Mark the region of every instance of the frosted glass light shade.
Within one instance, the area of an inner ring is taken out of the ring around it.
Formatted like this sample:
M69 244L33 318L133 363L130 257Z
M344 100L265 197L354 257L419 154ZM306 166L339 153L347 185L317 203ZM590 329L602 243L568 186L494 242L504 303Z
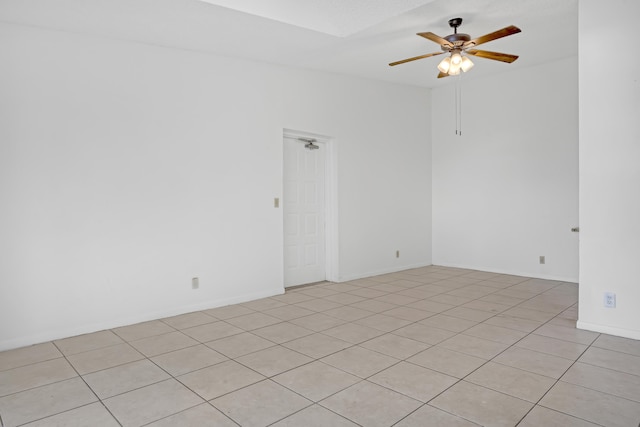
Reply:
M439 71L445 74L447 74L449 71L451 63L451 61L450 57L447 56L441 61L437 68L439 69Z
M459 66L460 65L462 61L462 57L459 52L454 52L451 56L451 64Z
M456 64L455 64L452 59L449 69L448 73L450 76L459 75L461 71L461 68L460 63Z
M460 66L460 67L464 73L471 69L474 65L472 61L468 57L464 56L462 59Z

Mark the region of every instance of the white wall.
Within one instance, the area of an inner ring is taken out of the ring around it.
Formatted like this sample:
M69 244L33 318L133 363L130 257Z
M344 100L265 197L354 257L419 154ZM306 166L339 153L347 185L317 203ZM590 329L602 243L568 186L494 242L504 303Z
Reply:
M455 134L454 84L433 90L433 264L571 281L578 281L578 235L569 230L578 225L578 133L577 58L573 58L476 79L471 74L462 77L462 137ZM539 265L540 255L546 256L546 264Z
M633 50L627 55L611 52L611 40L631 40L637 37L636 22L640 14L640 4L635 0L617 0L604 3L590 0L582 0L579 7L579 27L580 43L579 58L580 122L580 219L581 223L580 254L580 287L578 327L640 340L640 204L640 131L637 125L640 117L640 60ZM617 308L603 308L603 292L614 292L617 296Z
M344 279L430 264L430 94L427 90L242 61L196 53L0 23L0 299L0 350L202 308L227 304L282 292L282 210L273 208L273 198L282 196L282 130L288 128L331 136L336 139L339 188L339 278ZM191 277L200 277L200 290L191 291ZM394 258L398 248L403 257Z

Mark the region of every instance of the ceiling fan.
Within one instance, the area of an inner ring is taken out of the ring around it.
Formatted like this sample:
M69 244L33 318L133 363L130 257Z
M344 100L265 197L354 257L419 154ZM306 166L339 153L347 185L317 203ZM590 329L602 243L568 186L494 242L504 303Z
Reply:
M461 71L465 72L472 68L474 64L468 56L463 55L463 53L475 56L507 63L511 63L518 59L517 55L480 50L474 49L478 45L521 32L519 28L512 25L477 38L473 39L467 34L461 33L457 33L457 29L462 23L462 18L453 18L448 21L450 26L454 29L454 33L443 38L431 32L416 33L420 36L437 43L441 46L442 52L431 53L410 58L390 63L389 65L393 66L446 53L451 53L438 66L439 73L437 78L441 78L453 75L459 75Z

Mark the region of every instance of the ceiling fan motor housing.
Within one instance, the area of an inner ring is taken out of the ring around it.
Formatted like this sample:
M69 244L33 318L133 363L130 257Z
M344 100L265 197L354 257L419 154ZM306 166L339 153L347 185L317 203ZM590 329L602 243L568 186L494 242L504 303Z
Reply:
M471 41L471 37L467 34L461 33L455 33L444 37L444 39L451 43L454 49L460 49L465 42ZM443 51L451 51L451 48L445 45L441 47Z
M457 28L462 25L463 18L453 18L453 19L448 20L450 27L454 29L454 33L443 38L453 45L453 49L447 46L441 46L443 51L451 51L455 49L460 49L464 43L470 41L471 37L467 34L461 33L457 33Z

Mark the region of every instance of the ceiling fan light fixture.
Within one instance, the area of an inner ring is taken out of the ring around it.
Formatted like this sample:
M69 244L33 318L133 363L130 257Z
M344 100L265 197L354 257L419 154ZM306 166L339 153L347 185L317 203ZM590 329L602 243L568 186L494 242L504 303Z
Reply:
M452 65L448 73L449 76L456 76L460 74L461 72L461 70L460 66L456 66Z
M474 64L467 56L463 56L462 59L460 66L460 67L464 73L471 69L474 65Z
M451 58L447 56L439 63L438 67L437 67L439 71L445 74L447 74L450 68L451 62Z
M461 56L459 51L454 51L451 56L451 62L452 66L460 66L460 65L462 61L462 56Z

